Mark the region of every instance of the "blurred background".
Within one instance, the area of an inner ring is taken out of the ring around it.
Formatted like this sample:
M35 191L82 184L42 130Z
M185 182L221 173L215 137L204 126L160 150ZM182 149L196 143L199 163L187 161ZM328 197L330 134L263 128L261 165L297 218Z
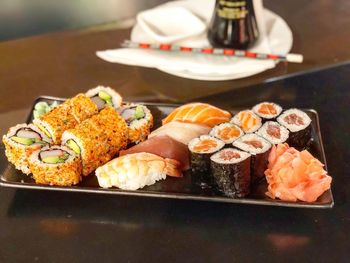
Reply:
M141 10L150 8L170 0L106 0L61 0L57 1L49 0L0 0L0 41L7 40L61 30L82 28L94 25L120 21L127 18L133 18Z

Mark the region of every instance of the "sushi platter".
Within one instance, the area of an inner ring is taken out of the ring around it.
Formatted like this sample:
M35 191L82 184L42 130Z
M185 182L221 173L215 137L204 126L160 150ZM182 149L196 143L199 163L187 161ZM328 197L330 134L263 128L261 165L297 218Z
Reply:
M254 106L252 110L238 109L234 111L225 111L212 106L198 110L211 112L206 119L201 119L201 125L185 121L179 112L184 111L184 105L149 103L124 103L118 93L107 89L98 88L68 100L61 98L42 96L35 100L26 123L11 128L3 138L4 145L0 145L0 185L6 187L60 191L194 200L262 205L308 208L332 208L334 203L330 185L331 177L326 174L327 169L317 112L310 109L292 109L283 111L276 103L273 109L277 116L264 119L264 111L258 116L256 107L264 108L268 103ZM321 172L320 178L323 191L311 199L308 192L304 199L295 194L296 198L290 194L301 186L296 186L286 194L276 176L276 167L279 161L278 156L298 156L310 163L313 171ZM20 149L25 148L26 160L19 160L22 152L16 148L19 142ZM191 115L194 107L185 114L186 119ZM297 126L301 124L305 126L300 133ZM147 172L148 180L139 174ZM192 103L197 107L203 107L202 103ZM119 105L117 112L112 105ZM248 119L249 126L242 125ZM282 191L286 198L280 197ZM285 142L292 143L290 148ZM50 111L56 113L50 117ZM146 147L152 148L149 152Z

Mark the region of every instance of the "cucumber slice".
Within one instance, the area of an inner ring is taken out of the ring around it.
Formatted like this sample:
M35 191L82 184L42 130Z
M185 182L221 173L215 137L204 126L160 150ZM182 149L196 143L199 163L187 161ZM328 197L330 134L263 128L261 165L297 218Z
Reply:
M108 93L104 91L100 91L98 94L98 96L102 99L106 101L109 100L113 99L112 98Z
M81 152L81 150L77 143L74 140L70 139L66 142L66 143L68 147L74 151L75 153L80 154Z
M45 163L54 164L60 163L64 163L65 161L65 159L64 159L59 156L50 156L45 158L44 158L41 160Z
M48 130L41 125L40 124L36 124L37 127L43 132L44 132L47 137L52 138L51 134L48 132Z
M35 139L28 138L24 138L15 136L12 136L11 139L16 142L24 145L32 145L35 141Z
M141 119L145 117L145 114L142 106L138 105L139 106L136 106L135 110L134 119L138 119L137 120Z

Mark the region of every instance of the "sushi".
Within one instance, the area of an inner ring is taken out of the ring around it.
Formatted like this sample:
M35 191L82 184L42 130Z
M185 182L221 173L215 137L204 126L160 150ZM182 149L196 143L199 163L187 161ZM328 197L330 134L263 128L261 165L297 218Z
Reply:
M114 159L96 170L96 175L100 186L104 188L117 187L126 190L136 190L155 183L160 180L165 179L167 175L175 177L181 177L182 175L179 166L181 165L178 161L161 157L150 153L135 153L122 156Z
M304 112L298 109L290 109L283 112L277 119L278 122L285 127L290 131L288 140L287 141L288 144L300 150L306 148L311 140L311 120L309 116Z
M235 141L232 145L237 148L243 151L247 152L251 154L251 182L256 183L260 181L260 180L264 178L264 172L267 166L268 161L268 157L272 146L270 142L258 135L254 134L246 134Z
M99 86L98 87L91 89L86 92L86 96L88 96L97 106L99 110L103 109L106 105L116 108L120 107L122 104L122 98L119 93L109 87Z
M282 111L282 107L280 105L270 102L263 102L256 105L252 108L253 112L260 117L265 120L272 120L276 119L277 115L278 117Z
M175 121L166 124L153 131L148 137L149 138L156 136L166 135L186 145L190 142L189 141L201 135L205 135L209 133L210 129L210 127L204 125L192 123L186 123Z
M212 129L209 134L223 141L227 144L230 144L238 138L242 136L244 133L240 127L232 123L222 123L212 128Z
M239 126L245 133L252 133L256 131L261 127L262 123L262 119L250 110L244 110L239 112L232 118L230 122L235 124Z
M238 197L243 197L247 196L250 192L251 175L250 174L250 154L233 148L225 148L210 157L211 169L211 173L213 177L215 182L219 188L222 193L226 196L233 198Z
M146 106L139 104L129 104L131 105L126 105L118 109L118 111L123 118L126 122L128 126L128 143L138 143L144 141L150 133L150 131L153 126L153 117L150 110Z
M180 162L182 171L189 169L189 153L188 149L186 145L182 143L177 141L166 135L157 136L153 137L130 148L122 151L118 154L121 156L128 154L141 152L145 152L154 154L164 158L176 160Z
M79 124L73 129L66 130L63 134L62 139L62 143L81 156L83 168L82 172L84 176L88 175L98 167L104 164L113 158L120 150L125 148L127 144L127 126L124 120L113 107L108 106L103 109L97 114Z
M33 120L33 123L40 129L50 138L52 138L53 144L61 144L61 138L64 131L73 128L84 120L89 118L98 112L98 108L95 103L92 102L89 97L83 94L79 94L74 97L65 101L63 104L61 104L49 112L45 114L40 117Z
M229 112L216 107L209 104L203 103L190 103L179 107L172 111L166 118L161 121L163 125L173 121L179 121L184 122L197 123L209 126L209 127L213 127L218 124L229 121L232 116Z
M15 165L15 168L22 171L23 173L28 175L30 172L28 161L28 158L32 152L39 149L48 144L52 143L52 140L45 135L42 131L32 124L18 124L17 126L11 127L6 135L4 135L2 139L5 146L5 154L9 161L10 162Z
M81 175L82 169L80 157L70 149L64 146L46 146L34 152L33 152L29 158L29 165L34 179L37 184L51 185L62 186L69 186L78 184L81 180Z
M288 129L276 122L270 121L268 121L263 124L263 126L255 133L263 137L273 144L278 144L283 143L287 141L289 137L289 133Z
M210 157L215 153L220 150L225 146L224 142L214 137L207 135L202 135L202 136L195 138L189 142L188 146L190 153L190 163L194 181L200 184L204 183L209 183L211 179L209 175L210 169Z

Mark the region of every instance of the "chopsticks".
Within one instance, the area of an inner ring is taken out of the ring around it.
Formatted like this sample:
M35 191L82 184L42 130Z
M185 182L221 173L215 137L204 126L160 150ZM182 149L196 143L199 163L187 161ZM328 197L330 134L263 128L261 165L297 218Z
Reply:
M292 53L285 55L272 54L258 53L249 51L233 49L225 48L215 48L209 47L203 48L199 48L183 46L167 44L155 44L151 43L133 42L129 40L125 40L121 45L123 47L128 48L143 49L147 49L176 52L191 53L205 54L212 55L218 55L229 56L250 58L259 59L269 59L273 60L284 61L294 63L303 63L303 55L299 54L292 54Z

